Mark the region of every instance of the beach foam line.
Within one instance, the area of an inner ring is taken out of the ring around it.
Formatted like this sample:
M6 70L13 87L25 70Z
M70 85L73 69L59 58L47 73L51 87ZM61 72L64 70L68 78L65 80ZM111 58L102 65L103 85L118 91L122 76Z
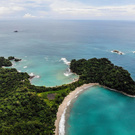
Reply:
M64 74L65 76L69 76L73 74L70 69L69 67L66 72Z
M71 104L72 100L78 97L79 93L89 88L90 87L97 85L100 85L97 83L88 83L90 84L85 84L79 87L78 87L73 91L69 93L70 94L66 96L63 101L61 105L59 106L57 114L57 118L55 122L56 129L55 130L55 135L64 135L65 133L65 121L66 123L65 117L66 111L68 106Z
M67 109L67 108L71 103L72 100L71 100L67 102L67 107L65 108L60 120L59 125L59 135L64 135L65 133L65 124L66 120L64 119L67 117L65 117Z
M59 135L64 135L65 133L65 116L67 108L65 108L60 120L59 125Z
M66 65L70 65L70 61L69 61L65 58L61 58L60 61L63 61Z

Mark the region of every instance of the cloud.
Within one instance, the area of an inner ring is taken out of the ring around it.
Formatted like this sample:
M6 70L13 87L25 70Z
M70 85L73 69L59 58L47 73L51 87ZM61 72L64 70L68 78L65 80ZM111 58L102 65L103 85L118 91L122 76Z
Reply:
M111 6L95 6L87 5L83 3L77 2L70 2L65 0L61 1L62 0L57 0L50 5L50 6L53 12L57 13L57 15L64 16L72 16L80 19L86 17L86 19L90 19L94 17L95 17L95 19L99 17L103 17L103 19L111 19L111 17L116 19L124 18L126 19L128 17L135 18L135 5L131 5Z
M27 18L35 18L37 16L34 16L29 13L26 14L22 17Z
M16 6L8 7L6 7L2 6L4 7L0 6L0 14L1 18L3 15L4 17L15 13L18 12L25 10L24 9L24 8Z
M30 0L26 1L22 0L1 0L0 9L0 17L15 18L21 17L26 18L36 18L63 19L135 19L135 4L129 5L122 5L122 1L120 5L120 1L119 3L119 6L106 5L105 2L106 0L102 2L102 5L98 4L98 7L97 5L92 3L92 0L91 1L87 3L82 0Z

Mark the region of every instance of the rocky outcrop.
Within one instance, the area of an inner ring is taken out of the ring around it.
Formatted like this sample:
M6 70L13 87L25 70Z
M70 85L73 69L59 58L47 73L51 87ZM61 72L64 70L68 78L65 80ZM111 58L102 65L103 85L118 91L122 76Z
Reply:
M120 55L123 55L124 53L120 51L116 50L114 50L110 52L116 53Z

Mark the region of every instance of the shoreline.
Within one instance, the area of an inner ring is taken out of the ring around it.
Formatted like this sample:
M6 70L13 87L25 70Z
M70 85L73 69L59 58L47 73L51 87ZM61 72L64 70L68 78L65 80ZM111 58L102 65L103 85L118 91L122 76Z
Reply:
M100 85L99 86L109 90L112 91L117 92L126 96L134 98L135 96L135 95L130 95L124 92L116 90L117 89L112 89L106 86Z
M62 118L64 114L65 116L67 106L69 106L70 102L75 98L76 98L77 95L81 92L82 92L90 87L100 85L97 83L91 83L87 84L83 84L82 86L78 87L73 91L70 92L64 99L62 103L62 105L61 103L58 109L56 122L55 120L55 125L56 129L55 127L55 133L54 131L55 135L59 135L59 131L61 119L61 116Z
M54 133L56 134L54 135L59 135L60 125L61 124L65 124L65 121L61 121L61 118L65 117L66 112L67 108L70 104L71 101L77 97L80 93L81 92L82 92L89 88L93 86L98 86L103 87L109 90L114 91L129 97L133 97L131 98L135 97L135 95L133 96L123 92L113 89L110 88L105 86L99 85L99 83L91 83L87 84L83 84L82 86L78 87L73 91L70 92L64 99L62 103L61 105L60 103L57 114L57 119L55 121L55 128L56 126Z

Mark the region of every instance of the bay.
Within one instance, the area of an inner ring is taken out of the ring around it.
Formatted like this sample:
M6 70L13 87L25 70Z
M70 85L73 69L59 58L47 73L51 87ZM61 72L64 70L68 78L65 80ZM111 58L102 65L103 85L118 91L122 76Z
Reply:
M119 93L108 90L102 87L96 86L97 87L92 87L85 91L81 94L78 97L72 104L72 108L70 110L70 115L67 121L66 126L66 135L117 135L134 135L135 131L134 127L135 119L135 98L133 98L123 95Z

